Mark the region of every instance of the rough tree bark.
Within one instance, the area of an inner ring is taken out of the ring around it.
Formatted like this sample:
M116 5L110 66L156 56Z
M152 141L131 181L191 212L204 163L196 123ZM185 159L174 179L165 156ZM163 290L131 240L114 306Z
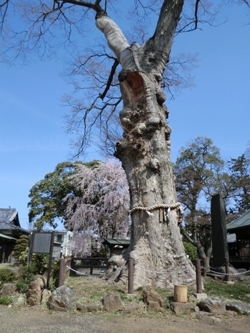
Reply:
M117 144L116 155L121 161L126 173L130 189L132 222L131 243L126 257L131 256L135 261L134 287L149 285L160 287L171 287L175 284L192 284L195 280L195 274L192 264L186 257L178 224L180 222L181 208L177 200L170 156L170 137L171 129L167 123L168 111L164 103L166 98L164 93L161 89L161 77L168 61L174 34L182 9L184 0L168 0L163 3L154 36L141 46L135 43L130 46L117 24L102 11L97 13L96 20L97 27L104 33L109 46L115 54L122 67L119 78L124 107L120 114L120 119L124 130L123 137ZM116 279L122 278L125 273L124 267L119 260L119 275L116 271Z

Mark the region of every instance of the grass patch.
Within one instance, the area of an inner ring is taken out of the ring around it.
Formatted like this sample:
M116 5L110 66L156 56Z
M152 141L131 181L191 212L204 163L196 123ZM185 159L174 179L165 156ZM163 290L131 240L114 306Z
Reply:
M207 278L204 281L204 288L206 293L210 296L217 296L224 299L233 299L242 301L247 303L250 304L250 297L247 296L247 293L249 296L250 292L250 280L238 281L237 281L233 284L226 284L225 282L218 280Z
M126 293L127 286L112 284L100 278L95 276L91 277L87 276L81 276L79 277L70 277L66 280L65 284L73 290L77 296L80 303L84 303L93 302L99 304L101 303L103 298L108 292L113 291L119 292L121 295Z
M9 296L0 296L0 304L4 305L8 305L12 304L12 298Z
M127 295L128 286L126 285L110 283L98 277L84 276L79 277L70 277L66 280L65 284L73 290L77 296L77 301L82 304L87 303L92 303L101 304L104 297L110 292L118 292L123 302L128 303L133 301L138 303L142 302L142 289L134 291L133 295Z
M96 276L80 276L78 277L70 277L66 280L65 284L73 290L77 296L77 301L81 304L91 303L102 304L103 297L109 292L118 292L123 302L126 303L132 302L143 303L142 297L143 293L143 288L134 291L133 295L127 295L128 288L127 285L117 284L110 283ZM216 280L207 276L204 280L204 292L209 296L215 296L224 299L233 299L242 301L250 304L250 297L246 296L250 294L250 278L248 277L242 281L236 281L235 284L227 284L220 280ZM174 290L170 289L154 289L161 297L164 303L164 309L170 309L170 303L174 301ZM188 296L193 294L194 290L188 288ZM144 288L148 290L152 288Z
M170 303L174 301L174 291L170 289L161 289L157 288L155 291L160 295L164 303L164 308L169 309L170 307Z

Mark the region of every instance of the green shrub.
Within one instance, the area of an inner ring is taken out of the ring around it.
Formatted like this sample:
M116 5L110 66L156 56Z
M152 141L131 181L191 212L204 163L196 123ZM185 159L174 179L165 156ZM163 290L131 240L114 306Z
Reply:
M4 269L0 269L0 284L11 282L13 282L15 278L15 275L12 270L7 268L2 268Z
M54 290L59 286L59 274L60 264L60 260L56 260L58 261L54 261L53 266L52 264L51 277L49 285L49 289Z
M19 280L16 282L17 290L19 293L26 293L28 290L28 284L23 280Z
M193 261L194 260L198 259L197 250L195 246L188 242L184 241L183 242L184 248L186 253L189 257L189 259Z
M46 270L48 266L49 260L49 255L45 254L33 254L32 257L32 265L34 274L36 274L43 275Z
M22 280L27 284L29 284L32 280L33 282L35 274L34 272L34 268L32 264L31 265L25 266L22 267L21 272L21 280Z
M21 264L25 266L26 264L27 266L28 251L29 250L27 246L20 254L18 258L20 263Z
M12 304L12 298L9 296L0 296L0 304L4 305L8 305Z
M29 236L25 235L21 235L19 239L17 239L14 249L14 257L20 260L20 256L22 255L24 251L27 251L29 242Z
M31 264L29 264L29 266L32 265L32 269L34 274L43 274L46 270L48 266L49 259L49 255L45 254L40 254L34 253L32 256ZM28 251L28 246L26 249L22 251L19 257L19 260L22 265L25 266L27 265Z

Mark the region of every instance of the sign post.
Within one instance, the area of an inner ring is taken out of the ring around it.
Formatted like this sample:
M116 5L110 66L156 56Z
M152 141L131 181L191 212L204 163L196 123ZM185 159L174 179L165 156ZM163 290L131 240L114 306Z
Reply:
M31 236L31 240L30 253L28 260L29 260L29 264L31 262L33 253L44 254L49 254L48 270L47 279L47 287L49 286L49 282L52 265L53 243L54 245L54 231L52 232L40 232L34 231Z

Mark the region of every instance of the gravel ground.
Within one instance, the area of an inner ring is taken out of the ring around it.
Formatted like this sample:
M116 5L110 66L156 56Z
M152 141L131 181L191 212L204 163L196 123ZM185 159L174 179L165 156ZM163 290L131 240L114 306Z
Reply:
M169 315L162 316L158 315L136 316L99 314L101 315L87 315L73 312L69 313L59 312L53 312L39 308L26 308L16 309L0 305L0 333L80 333L146 333L170 333L174 332L183 333L244 333L249 332L250 320L250 316L244 316L240 317L235 315L218 318L214 321L207 317L199 320L194 317Z

